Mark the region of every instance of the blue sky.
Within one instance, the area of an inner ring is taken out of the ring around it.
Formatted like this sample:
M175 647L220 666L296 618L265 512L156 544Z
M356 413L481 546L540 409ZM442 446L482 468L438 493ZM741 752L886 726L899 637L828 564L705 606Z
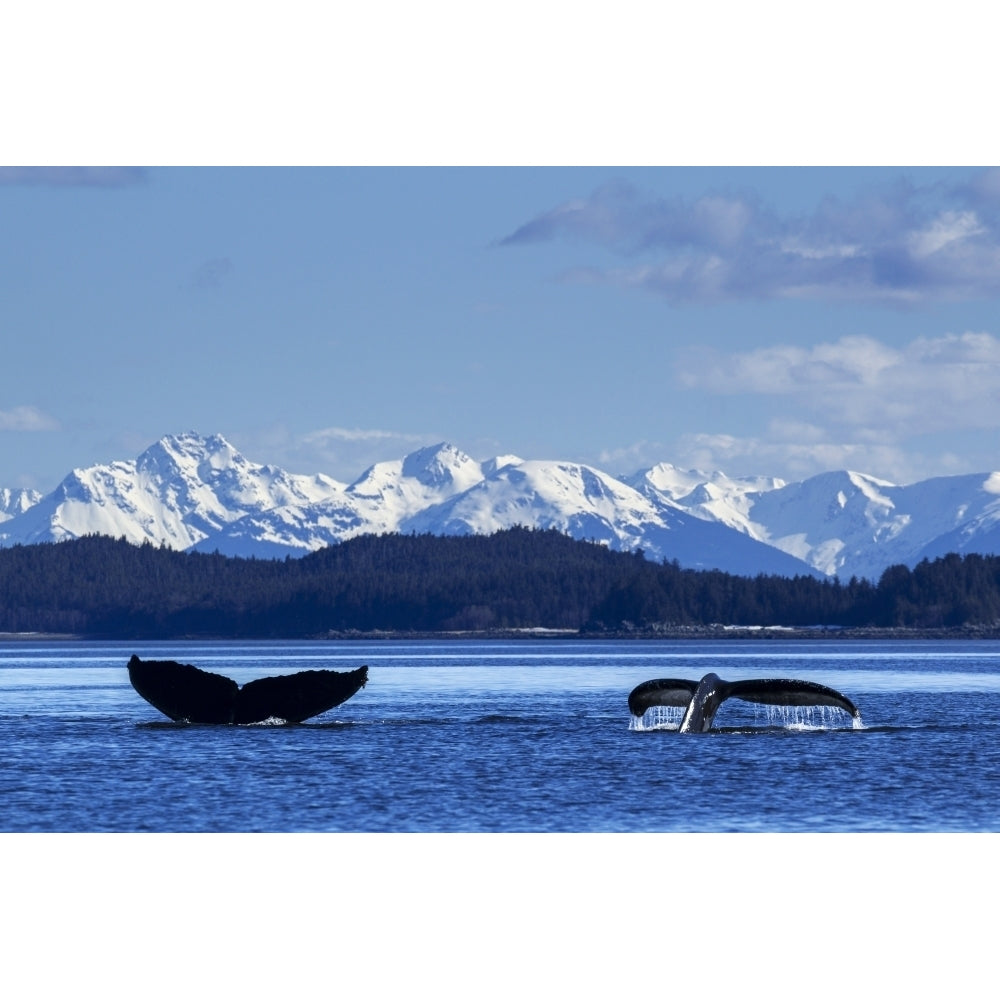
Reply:
M223 434L251 459L350 480L372 463L445 439L480 459L499 453L583 461L619 474L658 462L796 479L831 468L852 468L895 481L998 468L1000 398L1000 173L977 168L248 168L0 169L0 312L6 339L0 382L0 484L51 490L72 467L132 456L164 434L189 430Z
M19 11L0 81L11 94L0 163L63 163L63 167L0 167L0 486L51 490L72 467L132 457L164 434L193 430L224 435L250 459L351 481L373 462L446 440L479 459L499 454L582 461L621 475L658 462L797 480L827 469L851 468L898 482L998 467L1000 360L1000 174L980 167L870 166L990 161L990 33L965 30L972 7L958 0L948 21L911 11L901 23L890 5L850 3L810 24L788 3L718 4L680 13L625 0L611 23L594 8L552 3L512 4L501 19L462 13L456 4L388 5L351 15L294 2L281 23L245 10L236 31L227 4L179 5L175 17L122 22L114 4L62 9L62 32L48 33L45 12ZM49 72L40 73L29 39L43 40ZM162 166L75 168L72 164L114 162Z

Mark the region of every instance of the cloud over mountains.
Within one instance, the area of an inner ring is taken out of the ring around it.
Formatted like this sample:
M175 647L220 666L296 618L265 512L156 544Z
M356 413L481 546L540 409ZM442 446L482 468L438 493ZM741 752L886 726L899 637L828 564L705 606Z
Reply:
M968 332L932 338L917 338L899 350L868 336L847 336L835 342L805 346L777 344L731 355L708 349L692 349L678 377L682 385L718 394L745 393L793 397L804 409L823 414L825 421L853 427L877 426L883 438L970 427L993 427L1000 394L1000 340L987 333Z

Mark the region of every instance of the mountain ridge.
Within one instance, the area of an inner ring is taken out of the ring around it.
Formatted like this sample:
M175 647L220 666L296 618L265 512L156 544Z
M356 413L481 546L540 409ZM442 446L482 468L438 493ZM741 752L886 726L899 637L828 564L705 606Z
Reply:
M1000 553L1000 471L939 477L904 486L851 470L828 471L796 483L765 476L731 478L721 471L682 470L665 462L620 478L581 463L522 459L509 454L478 462L447 442L419 449L402 458L374 463L349 484L320 473L305 476L248 460L220 434L206 436L191 431L163 437L136 457L72 470L51 493L0 489L0 547L58 541L94 533L187 550L260 558L296 557L361 534L410 533L442 535L485 534L516 525L556 529L571 536L695 569L717 569L743 576L761 575L877 578L889 565L910 564L950 552Z

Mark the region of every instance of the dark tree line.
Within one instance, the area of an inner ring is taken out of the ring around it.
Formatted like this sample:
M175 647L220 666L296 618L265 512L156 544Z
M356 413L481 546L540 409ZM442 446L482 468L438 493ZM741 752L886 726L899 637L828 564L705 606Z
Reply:
M710 624L867 627L938 627L1000 624L1000 557L951 555L913 567L891 566L877 583L769 576L743 577L716 571L684 570L675 563L652 563L640 553L618 553L592 542L575 541L553 530L514 528L489 536L365 535L293 560L232 559L216 554L184 553L95 535L73 541L0 549L0 632L51 632L122 638L195 636L246 637L301 637L360 631L462 631L540 627L607 631Z

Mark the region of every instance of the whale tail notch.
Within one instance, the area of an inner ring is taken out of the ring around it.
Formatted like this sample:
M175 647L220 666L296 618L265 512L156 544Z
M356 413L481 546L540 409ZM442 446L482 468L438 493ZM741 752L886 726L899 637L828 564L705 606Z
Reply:
M368 667L363 666L352 671L312 670L251 681L242 687L228 677L175 661L142 660L134 654L127 664L131 684L144 699L173 721L212 724L249 724L277 718L289 723L297 723L320 714L346 701L366 684Z

